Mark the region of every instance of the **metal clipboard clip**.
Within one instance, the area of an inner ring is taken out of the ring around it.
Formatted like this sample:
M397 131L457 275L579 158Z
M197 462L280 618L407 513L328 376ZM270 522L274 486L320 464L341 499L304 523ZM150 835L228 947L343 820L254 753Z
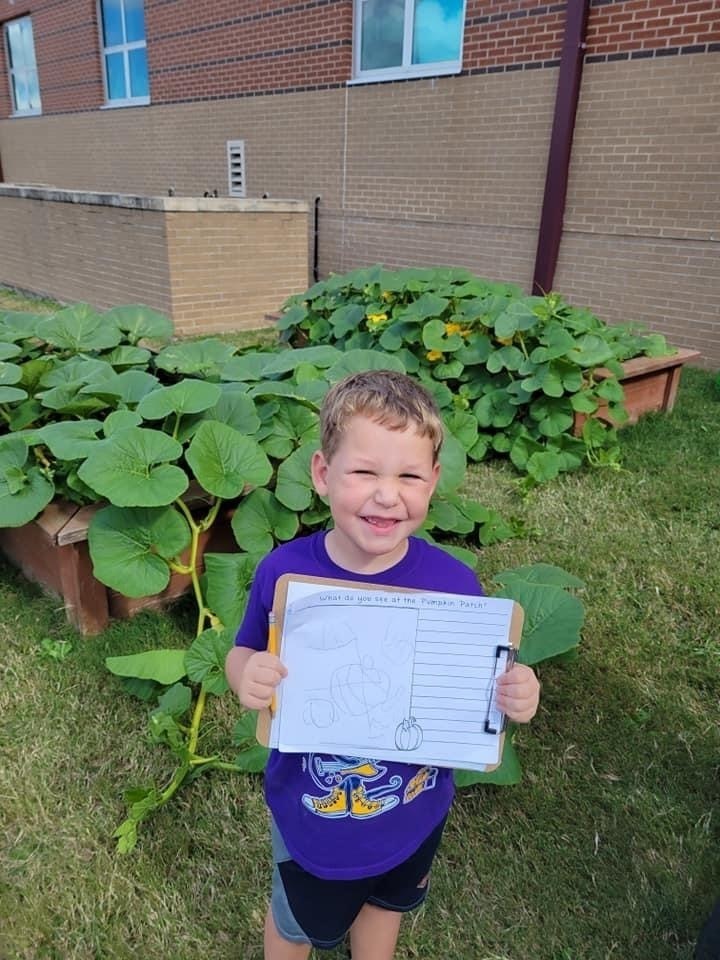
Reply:
M507 715L496 707L496 684L497 678L507 671L515 662L517 655L517 649L511 645L498 645L495 651L495 658L489 693L487 710L484 727L486 734L499 735L505 731L507 723Z

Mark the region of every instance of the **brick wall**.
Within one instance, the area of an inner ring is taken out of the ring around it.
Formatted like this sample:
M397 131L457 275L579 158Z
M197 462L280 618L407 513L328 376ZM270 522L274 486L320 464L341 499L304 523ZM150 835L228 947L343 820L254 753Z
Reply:
M296 202L152 198L0 186L0 283L48 295L63 302L85 301L100 309L128 303L143 303L170 315L179 334L197 334L258 328L286 296L308 285L306 238L307 205Z

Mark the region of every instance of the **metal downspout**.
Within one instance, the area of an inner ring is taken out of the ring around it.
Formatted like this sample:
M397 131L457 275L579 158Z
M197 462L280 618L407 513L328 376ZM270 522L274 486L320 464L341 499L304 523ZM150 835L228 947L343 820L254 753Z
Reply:
M532 292L541 295L552 289L562 233L572 144L586 44L585 40L590 0L568 0L564 39L561 56L541 218L539 229Z

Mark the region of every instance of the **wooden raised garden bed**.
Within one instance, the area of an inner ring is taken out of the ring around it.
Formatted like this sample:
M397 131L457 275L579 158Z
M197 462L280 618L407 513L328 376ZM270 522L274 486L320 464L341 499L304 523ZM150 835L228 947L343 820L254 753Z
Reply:
M124 619L146 609L160 609L187 591L191 583L189 575L172 574L167 588L161 594L135 599L129 598L105 586L94 577L87 539L88 524L100 505L79 506L59 500L50 504L33 522L17 528L0 528L0 551L29 579L63 600L67 620L85 635L96 635L107 626L111 618ZM225 552L238 549L231 530L228 516L220 516L209 532L201 534L198 555L201 559L206 550Z
M623 362L624 374L621 380L625 396L624 402L628 415L627 425L636 423L642 415L653 412L670 412L673 408L677 394L683 365L700 357L700 351L678 348L673 355L661 357L640 357ZM586 418L583 414L576 414L574 429L576 435L580 433ZM605 407L600 407L594 416L612 422ZM595 371L596 378L610 377L610 372L603 368Z

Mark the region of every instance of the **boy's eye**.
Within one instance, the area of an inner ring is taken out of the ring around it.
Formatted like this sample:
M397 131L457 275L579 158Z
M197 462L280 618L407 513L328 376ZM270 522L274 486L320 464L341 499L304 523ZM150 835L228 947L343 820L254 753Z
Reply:
M359 469L358 469L351 471L355 474L364 475L369 475L367 476L373 475L373 472L369 470Z
M405 479L418 480L422 480L422 477L419 475L411 473L405 473L401 474L401 478Z

